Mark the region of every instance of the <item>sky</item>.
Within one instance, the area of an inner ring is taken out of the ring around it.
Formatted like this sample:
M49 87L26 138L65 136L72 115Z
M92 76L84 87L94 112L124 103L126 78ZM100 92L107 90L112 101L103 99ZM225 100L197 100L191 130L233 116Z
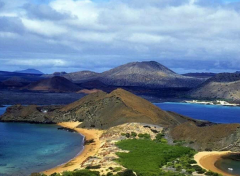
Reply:
M0 0L0 70L11 71L33 68L37 69L45 73L51 73L57 71L63 71L70 72L86 70L101 72L129 62L144 61L156 61L166 66L179 73L196 72L234 72L240 69L240 0L199 0L20 0Z

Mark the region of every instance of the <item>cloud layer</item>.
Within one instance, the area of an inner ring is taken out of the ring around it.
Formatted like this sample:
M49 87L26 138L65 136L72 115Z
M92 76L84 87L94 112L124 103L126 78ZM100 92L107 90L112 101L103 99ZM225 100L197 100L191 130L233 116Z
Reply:
M240 70L240 3L223 3L219 0L209 2L205 0L118 0L103 1L79 0L63 0L45 1L45 3L40 3L36 1L26 0L22 0L20 4L18 0L0 0L0 70L13 70L21 68L25 68L34 67L46 72L61 71L74 71L86 69L97 71L102 71L127 62L147 60L156 60L175 70L183 72L192 71L227 71Z

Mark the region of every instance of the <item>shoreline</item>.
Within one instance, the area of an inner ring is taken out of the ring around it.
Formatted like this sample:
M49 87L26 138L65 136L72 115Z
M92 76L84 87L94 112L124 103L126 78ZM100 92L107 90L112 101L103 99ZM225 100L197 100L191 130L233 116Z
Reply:
M81 169L81 165L88 157L93 156L96 154L100 147L100 142L99 137L101 136L102 132L99 130L94 129L90 129L76 128L80 123L81 122L64 122L56 124L62 127L69 128L74 130L80 134L84 136L84 141L93 139L94 141L93 143L86 145L84 143L84 145L81 151L73 158L65 163L62 164L48 170L41 172L47 175L50 175L54 173L61 173L65 171L73 171L76 169Z
M231 107L240 107L240 104L230 103L226 101L214 100L207 101L193 100L184 100L183 103L195 104L210 105L222 106Z
M222 151L224 152L217 151L214 151L210 152L201 152L197 153L194 157L194 159L197 163L198 165L207 170L221 174L225 176L234 176L233 174L227 173L221 170L215 166L216 161L217 161L223 156L227 155L231 153L230 151Z

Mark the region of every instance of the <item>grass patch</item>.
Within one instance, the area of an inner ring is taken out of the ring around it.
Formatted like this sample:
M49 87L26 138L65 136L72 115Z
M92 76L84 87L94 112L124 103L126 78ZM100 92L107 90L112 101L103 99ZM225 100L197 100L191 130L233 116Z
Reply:
M156 141L147 140L127 139L129 140L124 140L117 143L116 145L121 149L131 151L128 153L116 153L119 157L118 162L125 167L129 169L133 170L139 175L144 176L148 176L162 173L162 172L160 168L169 162L173 161L178 158L187 154L194 153L194 150L190 148L178 146L171 146L167 144L155 142Z

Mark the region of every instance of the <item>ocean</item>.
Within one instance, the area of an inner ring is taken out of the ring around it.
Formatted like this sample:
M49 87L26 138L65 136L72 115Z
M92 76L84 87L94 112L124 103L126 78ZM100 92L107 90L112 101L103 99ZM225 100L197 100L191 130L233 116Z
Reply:
M201 120L205 120L217 123L240 123L240 107L232 107L226 106L212 105L196 104L184 103L170 102L167 102L163 103L155 103L155 105L159 107L163 110L172 111L192 118Z
M25 176L29 175L34 172L38 172L46 170L67 162L78 154L83 148L83 137L77 133L72 133L67 131L61 130L57 130L59 126L55 125L28 124L25 123L0 123L0 176ZM0 114L4 114L6 107L4 108L0 108Z

